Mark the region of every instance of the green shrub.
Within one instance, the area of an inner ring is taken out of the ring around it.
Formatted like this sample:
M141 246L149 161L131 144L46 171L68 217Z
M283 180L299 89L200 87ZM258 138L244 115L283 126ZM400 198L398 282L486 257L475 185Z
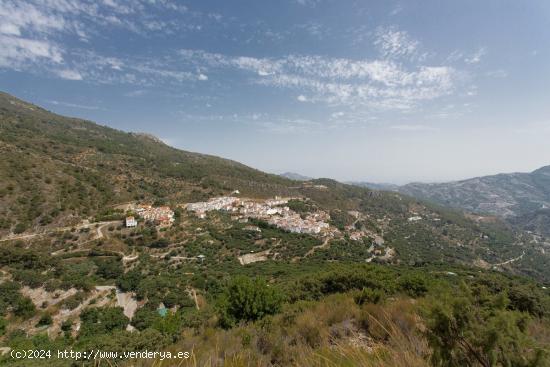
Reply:
M73 322L70 320L65 320L61 325L61 330L67 333L68 332L70 332L72 330Z
M142 307L136 311L132 320L131 324L137 329L141 331L152 327L158 318L160 317L157 311L146 307Z
M35 306L31 300L32 299L30 299L26 297L20 297L17 301L14 307L13 311L15 315L27 319L33 316L36 310Z
M379 289L364 288L360 291L357 291L354 295L354 300L356 304L361 305L368 303L378 304L385 298L385 294L383 290Z
M415 298L423 296L428 292L428 286L427 281L424 276L416 274L407 274L399 279L398 283L401 289L407 294L411 297Z
M102 308L87 308L82 312L80 317L82 322L81 331L81 335L92 335L105 334L117 330L124 330L130 321L123 313L123 309L120 307L104 307Z
M18 223L13 230L14 234L20 234L26 231L27 227L27 225L23 223Z
M100 276L105 279L116 279L120 277L124 272L123 266L121 261L114 259L106 259L108 260L95 261L98 267L96 273Z
M252 321L260 319L267 315L271 315L279 312L282 304L283 298L280 292L275 288L267 284L264 279L258 278L253 279L243 276L237 276L229 284L219 302L218 307L220 322L223 327L231 327L240 321Z
M529 321L529 314L520 312L507 310L508 300L505 293L490 296L486 293L474 295L466 285L462 284L460 289L448 295L441 294L436 298L429 300L426 315L427 338L430 346L433 350L432 359L433 366L476 366L480 365L485 367L498 366L544 366L550 361L546 359L542 351L528 335L527 328Z
M36 325L38 327L51 325L53 321L51 315L49 314L44 314L39 320Z

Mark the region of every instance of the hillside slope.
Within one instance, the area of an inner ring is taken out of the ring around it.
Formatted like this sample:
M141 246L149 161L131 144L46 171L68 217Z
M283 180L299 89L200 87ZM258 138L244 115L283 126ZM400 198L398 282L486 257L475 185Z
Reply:
M326 179L298 181L270 175L229 160L174 149L148 135L123 132L78 119L64 118L5 94L0 96L0 295L0 345L17 350L27 349L132 351L168 349L189 350L194 354L192 365L207 366L215 358L235 358L237 365L327 365L323 352L343 361L328 365L380 365L423 366L438 350L421 331L431 326L438 332L441 307L456 310L461 321L465 307L475 313L464 327L475 334L475 343L494 329L480 329L478 325L502 325L503 320L518 320L518 326L506 324L507 341L529 340L509 355L536 357L536 349L548 344L548 290L533 279L550 283L550 259L541 238L512 230L507 224L493 217L472 216L394 192L375 191ZM0 357L0 365L41 366L41 361L12 360L9 353ZM72 360L52 360L52 366L73 366ZM138 362L137 366L157 366L156 360ZM350 348L344 353L334 354L335 345ZM133 215L138 222L128 226L124 219ZM416 308L425 303L433 316ZM527 329L524 318L534 321ZM532 280L513 275L530 275Z
M127 202L167 204L174 208L188 203L228 194L237 189L243 197L262 198L289 196L304 198L306 203L295 203L295 209L305 217L310 211L324 211L330 215L330 224L342 232L342 240L313 252L312 259L337 261L369 261L378 250L366 242L351 239L352 235L367 238L384 248L379 256L389 262L416 265L435 262L446 263L476 264L488 267L493 264L540 278L547 257L533 264L531 252L520 261L508 264L507 260L518 258L525 248L515 234L501 222L478 222L459 213L390 192L380 192L323 179L300 182L265 173L230 160L174 149L147 135L123 132L87 121L60 116L6 94L0 94L0 150L4 159L0 161L0 237L12 234L33 234L47 229L79 226L86 220L93 222L108 216L110 208ZM283 259L292 256L291 252L281 255ZM303 243L299 253L308 251ZM235 261L234 252L228 251L230 258Z
M35 225L66 224L96 213L106 206L133 200L198 200L237 188L244 194L263 195L292 193L293 182L278 176L264 173L233 161L212 156L178 150L144 134L127 133L79 119L60 116L1 92L0 97L0 151L3 158L0 162L0 232L12 229L19 233Z

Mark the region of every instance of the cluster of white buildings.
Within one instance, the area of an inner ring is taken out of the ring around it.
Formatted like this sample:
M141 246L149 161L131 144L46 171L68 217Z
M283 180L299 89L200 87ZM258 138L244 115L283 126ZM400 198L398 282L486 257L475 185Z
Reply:
M291 210L287 207L281 207L276 205L286 204L288 201L275 205L264 202L244 201L240 207L238 208L238 212L245 217L249 218L266 219L272 216L277 215L283 215Z
M186 205L186 209L193 212L202 219L206 216L206 212L216 210L222 210L236 214L233 218L238 219L252 218L264 220L270 224L282 229L292 232L297 233L320 234L324 229L328 230L330 226L327 222L330 218L328 214L324 212L318 212L310 214L304 218L285 205L291 199L277 197L263 201L236 198L236 197L227 196L210 199L206 202L191 203Z
M135 210L138 215L145 220L153 222L159 225L171 225L174 221L174 212L168 206L154 207L150 205L140 205Z
M329 229L329 224L316 218L315 215L309 215L305 218L303 218L298 214L289 210L284 215L272 216L267 220L268 223L282 229L295 233L318 234L325 229Z
M224 197L213 198L205 202L188 203L185 208L189 211L195 212L200 218L204 218L207 211L212 211L221 210L230 211L234 211L234 208L240 203L240 199L236 197L228 196L222 196Z

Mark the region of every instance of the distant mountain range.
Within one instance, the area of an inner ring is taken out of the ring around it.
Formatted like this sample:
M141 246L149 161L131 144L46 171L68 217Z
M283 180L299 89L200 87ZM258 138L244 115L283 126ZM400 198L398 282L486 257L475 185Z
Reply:
M505 219L526 229L550 235L550 166L546 166L529 173L518 173L500 174L444 183L412 183L401 186L388 184L354 183L356 185L381 190L396 191L419 199L431 201L441 205L452 207L475 213L494 215Z

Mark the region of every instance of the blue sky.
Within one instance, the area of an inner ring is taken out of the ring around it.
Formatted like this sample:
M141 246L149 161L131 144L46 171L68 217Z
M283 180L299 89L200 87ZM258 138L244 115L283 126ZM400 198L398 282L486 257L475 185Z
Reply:
M533 170L550 162L550 1L362 1L328 0L228 1L113 0L93 1L55 0L25 1L0 0L0 89L62 114L81 117L124 130L152 133L174 147L231 158L268 172L292 171L315 177L402 183L413 181L440 181L501 172Z

